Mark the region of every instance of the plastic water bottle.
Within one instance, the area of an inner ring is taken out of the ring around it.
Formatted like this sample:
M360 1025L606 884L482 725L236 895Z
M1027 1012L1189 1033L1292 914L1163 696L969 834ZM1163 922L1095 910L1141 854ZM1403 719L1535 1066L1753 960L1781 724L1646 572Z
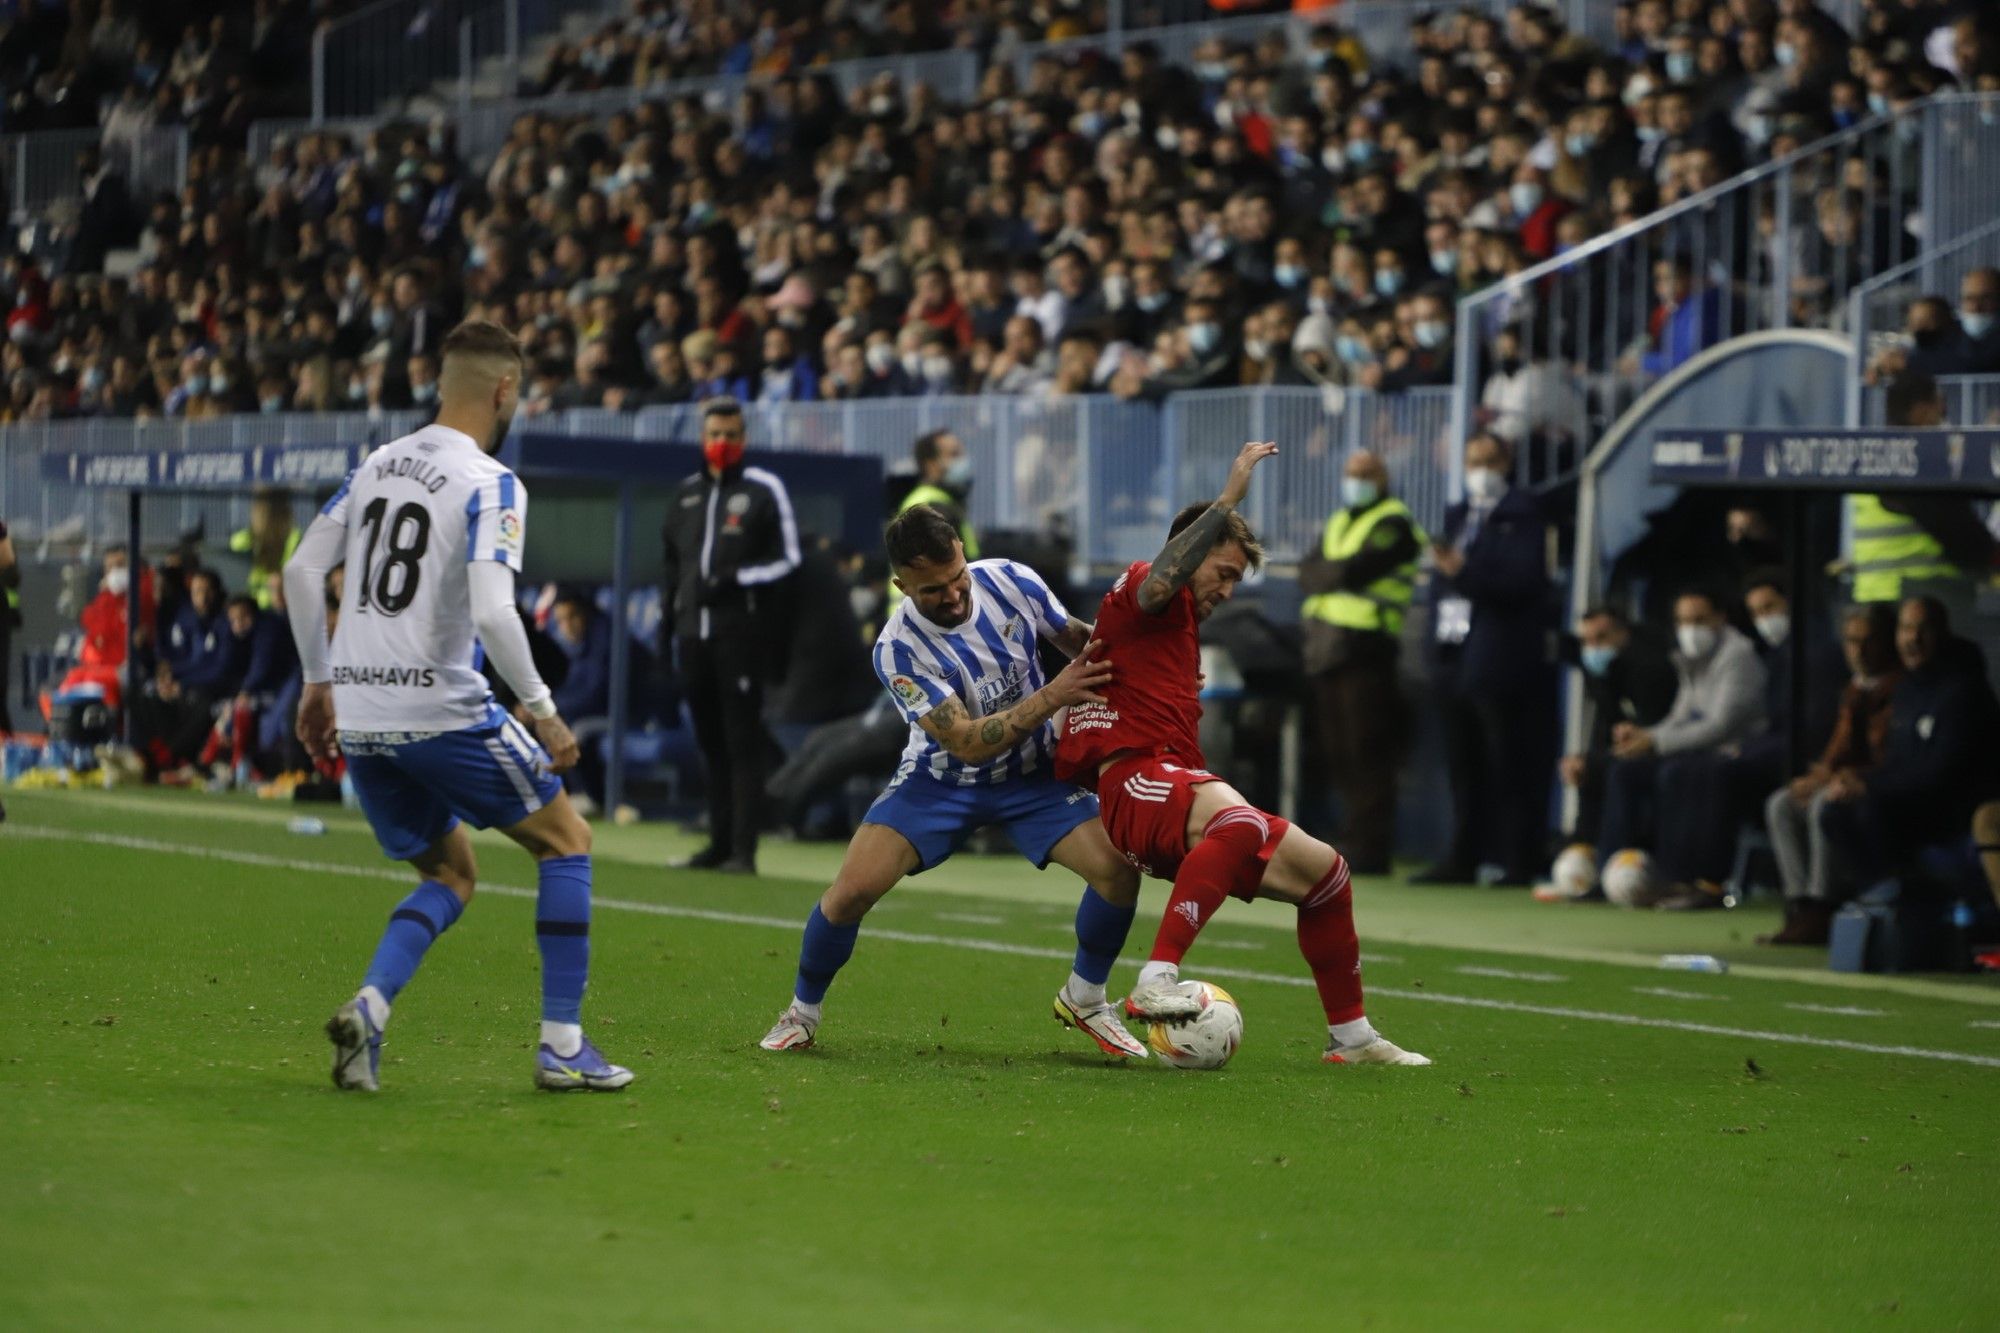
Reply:
M288 823L287 827L290 832L297 835L310 836L324 835L327 831L327 824L317 817L307 816L295 816Z
M1727 963L1719 958L1705 954L1669 954L1662 956L1659 965L1662 969L1717 974L1722 974L1728 971Z
M1975 923L1975 914L1970 904L1962 899L1954 904L1950 919L1950 956L1946 963L1952 971L1977 971L1973 959L1974 949L1972 939L1972 929Z

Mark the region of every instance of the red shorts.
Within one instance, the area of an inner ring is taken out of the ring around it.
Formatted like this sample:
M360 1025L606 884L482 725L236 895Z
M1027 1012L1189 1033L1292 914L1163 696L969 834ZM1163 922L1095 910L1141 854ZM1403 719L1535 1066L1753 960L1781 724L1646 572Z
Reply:
M1113 846L1145 875L1172 882L1187 852L1187 825L1195 787L1222 780L1218 775L1153 756L1135 756L1120 760L1101 772L1098 784L1100 817ZM1264 816L1271 828L1258 857L1267 863L1290 824L1277 816Z

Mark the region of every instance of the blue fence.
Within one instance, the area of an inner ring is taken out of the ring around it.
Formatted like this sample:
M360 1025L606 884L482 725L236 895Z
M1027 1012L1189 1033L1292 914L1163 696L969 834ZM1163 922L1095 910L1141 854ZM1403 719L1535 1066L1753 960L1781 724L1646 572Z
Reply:
M1397 395L1307 388L1260 388L1183 393L1156 404L1098 395L1041 400L991 396L877 400L749 408L749 443L755 449L875 455L892 467L908 462L913 440L931 429L950 428L968 444L977 480L971 499L972 518L983 527L1068 532L1080 559L1094 566L1118 566L1154 553L1168 519L1182 504L1214 494L1242 441L1276 439L1284 452L1253 498L1250 517L1276 558L1288 561L1313 541L1338 501L1340 472L1349 450L1366 447L1384 456L1396 487L1428 527L1442 518L1449 472L1449 389L1420 390ZM0 433L0 510L32 543L47 539L65 545L119 540L125 515L117 499L44 480L39 457L49 451L121 452L237 448L276 443L380 443L414 429L427 418L404 414L248 415L198 423L98 421L12 426ZM651 442L698 438L697 408L683 405L623 413L580 409L535 419L536 431ZM245 518L244 496L184 496L149 506L145 538L163 545L200 524L211 534L229 531Z

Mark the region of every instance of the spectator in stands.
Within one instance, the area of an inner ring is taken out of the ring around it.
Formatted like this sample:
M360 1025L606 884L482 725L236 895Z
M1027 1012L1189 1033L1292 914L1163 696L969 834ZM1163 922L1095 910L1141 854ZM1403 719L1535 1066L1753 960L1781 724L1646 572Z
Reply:
M1726 818L1725 763L1766 729L1766 670L1749 638L1728 623L1721 600L1706 590L1685 590L1675 602L1677 692L1668 715L1652 728L1622 721L1614 725L1599 845L1600 866L1622 849L1650 851L1662 880L1689 894L1685 905L1697 905L1713 894L1692 897L1698 881L1720 880L1733 844L1734 824Z
M1627 356L1624 366L1628 373L1639 371L1651 376L1663 376L1722 339L1720 295L1703 274L1698 276L1692 257L1681 252L1657 262L1654 267L1654 291L1658 301L1650 317L1647 349Z
M1003 343L988 366L983 389L987 393L1033 395L1040 391L1053 373L1054 358L1046 349L1041 323L1029 316L1016 314L1007 321Z
M1320 542L1301 560L1299 578L1305 634L1303 664L1315 690L1314 704L1326 760L1341 801L1344 824L1340 844L1352 870L1362 874L1388 874L1394 843L1397 775L1408 738L1408 713L1396 672L1403 625L1414 594L1424 535L1409 507L1390 493L1388 469L1374 453L1355 451L1343 466L1342 506L1329 518Z
M1894 691L1901 676L1895 646L1895 625L1886 605L1853 607L1842 620L1842 648L1851 674L1841 696L1834 729L1823 751L1808 770L1770 793L1765 805L1765 821L1778 863L1786 913L1781 929L1759 939L1760 944L1826 944L1834 910L1849 887L1836 878L1844 868L1831 855L1820 824L1836 779L1847 773L1865 777L1884 752Z
M1621 723L1651 729L1670 711L1678 688L1678 674L1666 649L1614 607L1600 604L1587 610L1578 622L1576 634L1565 642L1564 660L1582 669L1589 721L1583 750L1564 756L1558 768L1562 783L1578 790L1577 815L1572 831L1573 839L1595 848L1603 845L1600 833L1606 775L1613 762L1613 733Z
M775 324L765 330L762 346L763 360L756 400L761 405L813 401L818 395L818 378L810 359L795 349L791 332L782 326Z
M1398 305L1393 341L1379 360L1364 367L1357 378L1362 386L1392 393L1413 387L1448 385L1454 379L1455 359L1450 312L1443 298L1428 291Z
M1904 369L1931 377L1952 376L1974 373L1976 352L1949 303L1941 296L1925 296L1914 301L1907 311L1905 329L1909 343L1900 360Z
M1466 498L1447 509L1443 531L1433 546L1431 673L1446 739L1453 805L1453 834L1444 858L1412 879L1417 883L1468 883L1488 864L1498 865L1500 884L1527 885L1540 864L1552 754L1554 678L1547 647L1552 611L1547 522L1535 493L1512 485L1513 455L1498 437L1482 434L1469 441L1464 456Z
M1972 374L1989 374L2000 372L2000 270L1984 267L1970 271L1961 281L1958 322L1968 344Z
M1984 658L1970 642L1953 636L1945 605L1931 597L1905 599L1897 612L1896 649L1904 671L1891 693L1887 731L1874 766L1865 772L1836 773L1825 785L1818 825L1843 869L1864 887L1904 873L1917 852L1928 843L1963 838L1975 809L1996 794L1996 754L2000 754L2000 707L1987 680Z

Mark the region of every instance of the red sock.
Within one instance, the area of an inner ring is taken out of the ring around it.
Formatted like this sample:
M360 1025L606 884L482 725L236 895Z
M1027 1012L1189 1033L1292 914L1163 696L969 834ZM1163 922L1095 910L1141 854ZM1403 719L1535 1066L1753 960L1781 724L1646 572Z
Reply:
M1246 805L1221 810L1206 826L1201 842L1182 860L1149 960L1177 964L1227 896L1252 891L1262 879L1266 863L1259 855L1269 834L1269 822L1261 813Z
M1310 967L1329 1024L1351 1022L1364 1016L1357 936L1353 920L1350 875L1346 860L1336 852L1333 866L1298 906L1297 937L1301 954Z
M221 736L219 730L211 729L198 756L197 762L204 768L214 763L218 753L221 741Z
M231 731L232 747L232 766L238 768L244 765L248 755L254 723L252 710L246 707L238 707L233 710Z

